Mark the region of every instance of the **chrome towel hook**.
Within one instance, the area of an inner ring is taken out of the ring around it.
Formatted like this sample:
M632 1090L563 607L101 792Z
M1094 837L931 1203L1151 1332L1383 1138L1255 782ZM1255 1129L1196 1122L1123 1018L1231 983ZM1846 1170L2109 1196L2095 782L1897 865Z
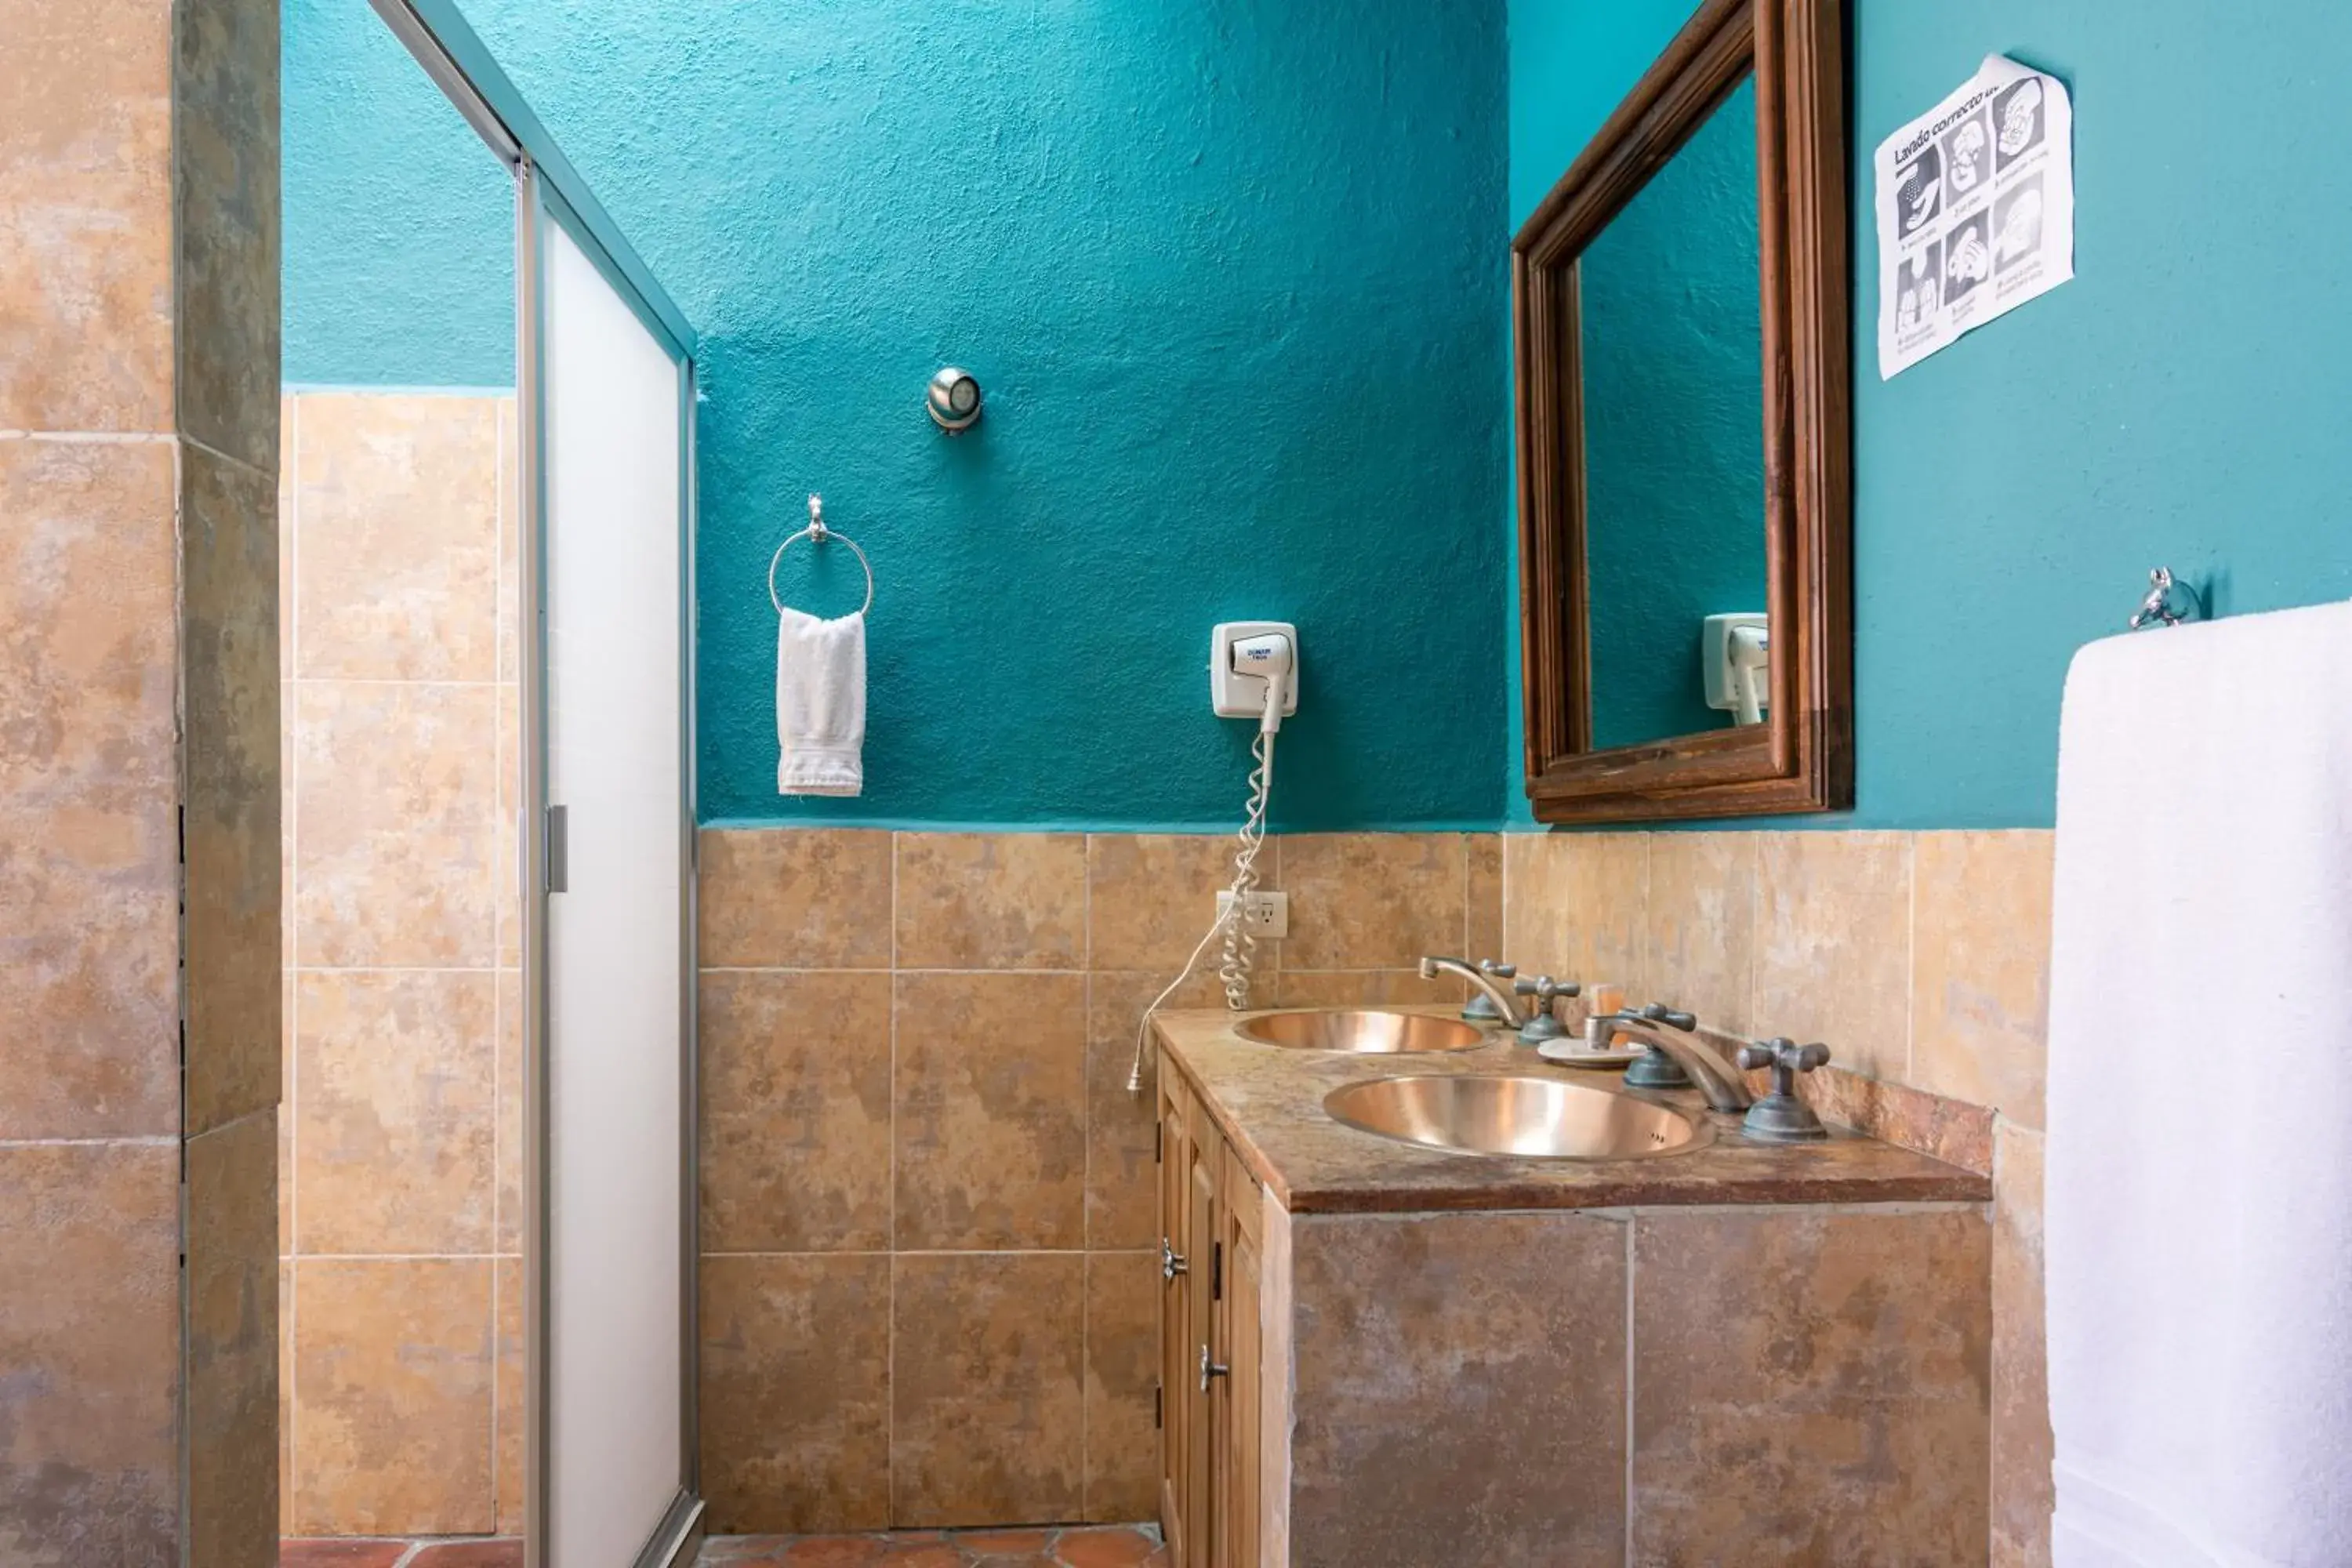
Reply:
M2128 628L2136 631L2151 625L2170 627L2197 616L2202 612L2192 589L2181 588L2186 601L2185 611L2175 608L2172 602L2177 582L2169 568L2159 566L2150 572L2150 588L2128 623Z

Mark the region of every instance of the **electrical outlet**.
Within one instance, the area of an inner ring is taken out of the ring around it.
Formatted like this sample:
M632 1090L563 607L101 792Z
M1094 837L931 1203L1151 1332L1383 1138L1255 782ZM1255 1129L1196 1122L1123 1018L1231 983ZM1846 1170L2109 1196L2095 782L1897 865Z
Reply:
M1257 891L1247 895L1243 920L1250 932L1258 938L1279 939L1286 936L1288 921L1287 894L1280 891ZM1230 890L1222 890L1217 894L1216 915L1222 920L1232 904L1234 896Z

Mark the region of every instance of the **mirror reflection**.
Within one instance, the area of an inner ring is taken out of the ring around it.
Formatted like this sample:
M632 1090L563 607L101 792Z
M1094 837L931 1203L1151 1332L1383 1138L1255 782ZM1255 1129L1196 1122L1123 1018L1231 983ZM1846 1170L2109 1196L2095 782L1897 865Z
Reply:
M1605 750L1761 721L1765 689L1767 575L1756 108L1752 78L1743 81L1582 252L1576 262L1592 747Z

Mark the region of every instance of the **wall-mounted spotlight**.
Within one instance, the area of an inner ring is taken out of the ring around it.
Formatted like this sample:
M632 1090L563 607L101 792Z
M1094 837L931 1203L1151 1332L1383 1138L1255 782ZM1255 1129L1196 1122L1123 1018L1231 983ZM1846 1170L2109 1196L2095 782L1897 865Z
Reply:
M938 370L929 384L926 405L930 416L947 434L959 434L971 426L981 416L982 395L976 379L965 371L950 366Z

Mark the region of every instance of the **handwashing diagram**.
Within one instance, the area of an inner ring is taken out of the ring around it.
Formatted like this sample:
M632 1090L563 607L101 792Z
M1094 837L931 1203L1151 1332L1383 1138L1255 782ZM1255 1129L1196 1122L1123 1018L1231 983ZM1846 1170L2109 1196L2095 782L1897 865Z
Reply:
M2042 178L2035 176L2023 181L1997 199L1995 209L1995 268L2004 272L2012 265L2029 259L2040 251L2042 230Z
M1888 378L1965 333L2072 278L2073 216L2071 102L2063 82L2000 57L1990 55L1967 84L1880 143L1874 154L1876 227L1879 253L1879 357L1882 378Z
M1989 215L1980 210L1951 229L1946 240L1948 257L1944 296L1947 302L1958 302L1989 279L1992 268L1990 249L1987 242Z
M2042 107L2043 97L2039 78L2030 78L1996 95L1992 106L2000 128L1998 151L2000 166L2005 167L2042 143L2043 132Z
M1902 261L1896 317L1897 331L1915 331L1937 313L1941 297L1940 270L1943 246L1933 242Z
M1941 209L1942 184L1939 173L1940 162L1932 146L1912 163L1896 195L1898 219L1901 235L1907 237L1934 218Z
M1990 143L1983 114L1969 118L1947 136L1942 145L1948 193L1948 205L1963 199L1989 176Z

